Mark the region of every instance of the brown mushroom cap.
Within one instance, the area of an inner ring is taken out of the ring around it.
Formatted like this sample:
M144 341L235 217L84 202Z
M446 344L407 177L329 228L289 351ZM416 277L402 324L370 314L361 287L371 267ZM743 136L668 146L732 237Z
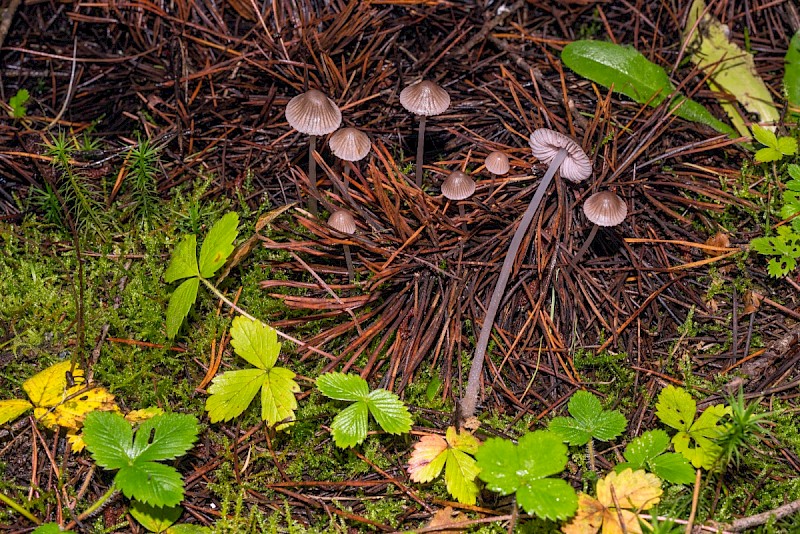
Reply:
M334 155L342 160L351 161L358 161L366 157L370 150L371 146L371 142L368 136L363 132L355 128L347 127L338 130L329 138L329 146Z
M476 188L476 183L470 176L460 171L454 171L444 181L441 186L441 192L448 200L462 200L471 196L474 192Z
M484 163L487 170L491 173L497 175L503 175L510 171L510 165L508 156L504 152L494 151L487 155Z
M588 157L579 144L571 138L556 131L544 128L536 129L531 135L529 142L533 155L543 163L548 164L554 159L559 149L564 148L567 153L567 157L560 166L559 171L562 177L573 182L580 182L588 178L591 174L591 163Z
M291 99L287 105L285 115L290 126L299 132L309 135L324 135L334 132L341 124L342 119L340 110L333 101L320 91L313 89Z
M352 214L348 210L340 209L333 212L328 219L328 223L330 227L339 232L346 234L353 234L356 230L356 223Z
M445 112L450 107L450 96L445 90L434 82L426 81L422 81L404 88L399 95L401 105L407 110L417 115L429 116L438 115Z
M604 227L615 226L621 223L625 218L627 214L627 206L624 200L613 192L607 191L596 192L584 202L583 207L584 212L587 218L593 223Z

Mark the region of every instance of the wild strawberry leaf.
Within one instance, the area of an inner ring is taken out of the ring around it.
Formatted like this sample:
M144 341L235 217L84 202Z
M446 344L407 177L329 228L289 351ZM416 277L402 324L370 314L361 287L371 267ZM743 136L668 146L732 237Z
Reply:
M199 271L196 254L196 236L192 234L185 236L176 246L173 252L170 262L164 275L165 282L170 283L185 278L199 276Z
M96 412L88 415L84 423L84 440L89 451L97 464L105 469L114 470L128 465L131 459L130 452L133 441L133 430L131 425L120 415L108 412Z
M262 369L268 369L274 366L280 353L281 345L277 340L277 334L275 330L262 322L253 320L243 316L238 316L233 320L230 330L231 340L230 342L237 354L255 367Z
M445 481L448 492L459 502L464 504L475 505L479 489L475 481L479 471L476 461L473 457L458 449L448 449L445 467Z
M367 381L356 375L340 373L327 373L319 376L316 382L317 387L323 395L336 400L349 401L354 401L363 400L369 393L369 386Z
M445 439L437 435L426 435L421 437L415 445L409 461L408 472L412 481L420 483L427 483L439 476L447 458L448 443Z
M371 391L365 400L370 412L376 421L383 430L391 434L402 434L411 431L412 418L407 408L397 395L384 389L376 389Z
M781 153L777 148L767 147L758 150L755 155L754 159L759 162L769 162L780 161L783 157L782 151Z
M666 432L660 429L646 432L639 437L631 441L623 454L627 462L621 463L614 467L615 472L620 473L626 469L640 470L645 468L671 483L680 484L688 484L694 482L695 472L684 457L678 453L665 453L670 443L670 438Z
M474 480L479 472L473 456L479 445L479 441L473 436L467 432L458 433L454 427L448 427L446 434L446 439L439 436L431 435L423 436L415 446L409 462L408 470L411 480L422 483L429 482L439 476L444 466L445 470L445 482L449 493L463 504L475 504L478 492L478 487Z
M331 427L332 434L336 445L341 448L346 448L355 446L364 441L367 435L368 423L368 407L364 401L357 401L346 408L334 417Z
M179 506L167 507L156 507L134 500L129 509L130 514L146 529L151 532L163 532L178 520L183 512L183 508Z
M277 425L275 430L281 430L288 427L287 423L294 420L294 412L298 406L295 394L300 391L300 386L294 381L295 373L286 368L272 367L268 372L263 384L261 398L262 410L261 417L271 425Z
M209 278L223 265L234 249L233 241L235 240L238 234L238 214L234 212L229 212L220 219L214 224L203 242L200 253L199 266L200 274L205 278Z
M174 467L152 462L147 462L134 466L125 466L120 469L115 477L114 482L126 497L156 506L174 506L179 504L183 498L183 481L181 475Z
M664 453L654 458L648 462L649 469L660 478L668 482L675 484L692 484L695 480L695 471L684 456L678 453Z
M752 131L755 138L758 142L767 147L772 149L778 150L778 140L776 134L772 131L765 128L755 123L752 127Z
M170 298L166 314L166 331L168 339L174 339L178 332L185 318L196 300L199 286L199 279L195 277L186 280L176 288Z
M586 391L578 391L571 398L568 406L568 410L572 417L557 417L550 421L548 428L560 436L565 441L572 445L586 445L592 438L604 441L613 439L621 434L627 425L627 421L621 412L614 410L603 410L599 399L594 395Z
M228 421L240 415L251 403L266 380L266 373L263 369L250 368L241 370L229 371L215 376L208 391L211 395L207 399L205 408L209 415L210 423L216 423L222 421Z
M791 156L797 154L798 145L797 140L791 137L786 136L778 138L777 148L783 155L787 156Z
M0 426L7 422L15 419L27 411L33 408L33 406L30 402L20 399L12 399L0 401Z

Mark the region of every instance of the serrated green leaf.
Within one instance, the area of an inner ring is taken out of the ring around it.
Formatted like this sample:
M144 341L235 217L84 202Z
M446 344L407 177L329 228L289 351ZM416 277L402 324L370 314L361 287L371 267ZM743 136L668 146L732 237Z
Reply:
M754 157L755 160L762 163L767 162L780 161L783 157L783 155L778 149L770 147L766 147L761 149L757 151Z
M369 385L365 380L356 375L334 372L321 375L317 378L316 383L317 387L323 395L336 400L352 401L365 400L369 392Z
M793 155L797 153L798 145L797 140L791 137L786 136L778 138L778 144L777 149L784 155L789 156Z
M58 534L62 532L73 532L71 531L62 531L60 527L57 523L47 523L37 527L37 528L32 531L32 534Z
M579 446L586 445L592 438L591 433L585 429L582 423L571 417L563 417L559 416L552 419L548 425L548 429L560 436L562 440L574 446Z
M458 432L455 427L451 426L446 429L446 442L452 447L471 455L474 455L480 445L480 441L467 431Z
M237 354L254 366L265 370L274 367L282 345L277 341L277 334L274 329L261 322L242 316L238 316L233 320L230 330L231 340L230 342Z
M776 150L778 149L778 140L776 134L772 131L765 128L757 124L753 124L752 129L753 135L758 142L767 147L772 148Z
M397 395L384 389L375 389L368 394L366 402L370 412L382 429L387 432L393 434L402 434L411 431L412 418L407 408Z
M178 286L173 293L170 298L166 314L166 331L168 339L173 339L177 334L182 324L184 319L188 314L196 299L199 286L199 280L197 277L188 279Z
M144 503L156 506L174 506L179 504L183 497L183 482L180 474L175 468L154 462L146 462L135 466L124 466L118 472L115 478L115 484L123 493L126 497L140 501Z
M518 472L519 462L517 456L517 446L508 440L497 438L488 438L479 448L475 455L479 470L479 478L484 481L489 489L502 495L508 495L517 491L521 484Z
M199 431L196 417L187 414L165 413L153 417L142 422L137 431L134 441L134 446L131 456L135 457L135 465L142 462L168 460L176 458L186 453L193 445L197 438Z
M625 417L618 411L603 410L599 399L594 395L586 391L578 391L571 398L567 409L573 418L558 417L553 419L548 428L572 445L585 445L592 438L607 441L616 437L623 432L628 423Z
M695 471L683 455L676 453L666 453L658 456L649 461L648 466L652 472L665 481L675 484L692 484L695 480Z
M208 390L211 394L206 401L206 410L209 414L209 420L213 423L230 420L242 413L250 404L267 378L267 372L260 369L252 368L225 372L215 376Z
M689 430L694 419L696 411L696 403L689 393L682 388L669 385L660 392L656 406L656 415L664 424L678 430Z
M568 449L557 434L546 431L536 431L525 434L518 442L517 451L518 467L524 478L528 479L541 478L560 473L565 467L568 461L567 454ZM546 455L541 453L547 451Z
M199 270L201 275L205 278L210 278L221 267L222 267L234 249L233 243L238 234L238 214L234 212L229 212L220 219L214 224L203 242L200 253Z
M623 455L630 463L633 470L637 470L644 467L646 463L660 455L666 451L669 445L670 440L668 434L664 431L659 429L646 432L633 440L627 446Z
M772 259L768 262L767 269L769 275L775 278L779 278L786 275L796 267L796 261L792 258L788 256L780 256L782 257Z
M730 408L720 405L709 406L686 430L678 432L672 439L675 450L689 460L695 468L711 469L721 450L715 441L724 432L724 428L718 424L720 418L730 412Z
M768 237L762 237L753 239L750 243L751 248L757 252L763 255L774 255L778 253L774 245L773 239Z
M112 470L121 468L129 464L131 460L130 452L133 447L133 431L130 423L117 413L105 411L97 411L87 414L83 426L83 438L87 448L98 465L104 468Z
M574 489L565 480L547 478L546 479L532 480L521 487L517 492L517 502L526 512L553 521L566 519L575 514L578 506L578 499Z
M783 82L784 88L789 106L794 113L800 113L800 30L795 33L790 42L786 53L784 62L785 68Z
M331 428L335 443L338 447L343 448L352 447L360 443L366 439L368 422L368 409L365 401L357 401L340 412L334 419L332 423Z
M457 449L450 448L443 454L446 456L445 481L448 492L459 502L463 504L475 505L479 489L475 481L479 471L475 459L471 456Z
M294 419L294 411L298 406L295 393L300 391L299 385L294 381L295 373L286 368L274 367L269 370L263 383L261 400L262 404L262 417L270 426L274 426L281 422ZM279 430L288 427L284 424L276 428Z
M130 514L148 531L159 533L164 531L178 520L184 510L180 506L166 507L159 507L153 506L134 500L129 509Z
M791 178L795 180L800 181L800 165L794 164L789 164L787 167L787 171ZM794 189L796 190L800 190L800 189Z
M663 67L654 64L633 48L620 46L610 42L585 40L578 40L566 45L561 54L561 59L567 66L578 74L608 88L613 86L614 90L623 94L642 104L646 103L655 107L671 96L675 89ZM728 134L735 133L731 128L714 117L708 110L698 103L677 94L670 106L676 115L689 120L706 124L720 132Z
M171 283L180 279L199 276L199 272L196 254L196 236L192 234L185 236L176 246L173 252L170 263L165 271L164 278L167 283Z

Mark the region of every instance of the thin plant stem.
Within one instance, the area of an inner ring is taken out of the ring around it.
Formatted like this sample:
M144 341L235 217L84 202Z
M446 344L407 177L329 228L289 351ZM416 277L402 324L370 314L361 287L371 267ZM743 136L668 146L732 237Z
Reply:
M701 475L702 477L701 469L696 469L696 478L693 492L690 515L687 521L685 532L687 534L691 534L693 530L693 525L696 515L699 500L701 481Z
M460 218L462 219L461 226L462 230L466 233L468 229L467 230L466 215L464 205L461 203L458 204Z
M319 194L317 186L316 171L316 162L313 155L316 149L316 136L311 134L309 141L309 158L308 165L309 171L308 175L310 184L310 188L311 194L308 203L308 208L312 215L317 216L318 214L318 207L317 198Z
M354 282L354 271L351 252L350 248L348 244L343 244L344 253L348 271L348 277L351 284Z
M596 472L595 453L593 443L593 439L590 438L587 444L587 456L590 468L592 472Z
M353 164L350 162L345 162L343 174L343 180L345 188L349 188L349 183L350 169Z
M470 369L466 389L460 404L460 416L461 420L474 416L478 400L478 394L482 371L491 332L501 302L518 252L524 237L544 196L547 188L557 170L568 154L565 149L560 149L552 161L541 181L512 238L508 251L501 268L497 283L492 294L481 329Z
M594 224L592 229L589 235L581 247L573 258L572 263L573 265L577 265L589 248L595 237L597 233L599 225Z
M4 494L0 492L0 500L4 503L10 508L22 515L26 518L32 522L37 525L41 525L41 520L32 515L29 511Z
M423 115L420 118L420 122L418 138L416 162L416 185L421 188L422 185L423 165L424 143L424 139L427 116Z

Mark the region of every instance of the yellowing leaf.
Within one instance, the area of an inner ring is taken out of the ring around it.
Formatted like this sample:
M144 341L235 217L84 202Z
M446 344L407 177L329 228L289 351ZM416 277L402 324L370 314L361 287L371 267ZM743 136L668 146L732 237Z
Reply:
M480 471L473 456L478 448L479 442L472 434L465 432L458 433L455 428L451 426L446 430L446 438L434 435L423 436L415 445L409 463L408 470L410 477L413 481L422 483L429 482L438 477L444 466L445 470L445 481L448 492L460 502L466 504L475 504L478 490L475 480Z
M143 409L130 411L124 417L127 421L135 424L140 423L149 419L157 415L163 414L164 412L161 408L155 407L151 407Z
M424 435L415 445L409 463L408 470L411 480L415 482L422 483L430 482L439 475L446 459L446 455L442 454L447 450L448 445L445 439L440 436L434 435Z
M85 391L83 385L77 385L67 391L67 400L55 407L52 413L56 425L77 430L82 424L83 420L87 414L93 411L119 411L114 401L114 396L103 387L95 387Z
M4 424L7 422L15 419L33 407L31 403L27 401L19 399L12 399L10 400L6 400L0 401L0 425Z
M83 433L67 433L67 441L71 444L71 448L72 452L78 452L82 451L85 447L85 443L83 439Z
M66 374L70 370L71 362L67 360L58 363L38 373L23 383L23 389L26 393L33 404L38 407L43 408L54 407L66 398L67 383ZM83 384L83 372L76 367L73 372L73 378L75 385Z
M613 471L597 483L597 498L604 505L608 507L616 506L611 491L613 490L620 507L638 510L647 510L654 506L660 499L662 492L660 486L661 482L658 477L642 470L633 471L632 469L627 469L618 474Z
M572 521L562 527L562 531L566 534L594 534L604 524L604 515L607 510L599 501L586 494L580 493L578 497L578 509L576 514Z
M436 532L440 534L456 534L465 531L468 527L459 528L456 524L470 520L466 515L454 510L449 506L436 511L427 526L428 527L440 527L453 524L454 528L449 528L445 530L437 530Z
M719 89L732 95L748 112L758 114L761 122L774 123L780 121L780 115L764 82L755 70L753 56L728 39L729 30L720 21L704 11L706 7L704 0L694 0L685 27L689 50L694 50L690 58L700 69L709 74L709 85L714 89ZM735 110L723 105L735 123L741 117ZM742 124L736 124L742 135L749 136L746 128L742 131Z

